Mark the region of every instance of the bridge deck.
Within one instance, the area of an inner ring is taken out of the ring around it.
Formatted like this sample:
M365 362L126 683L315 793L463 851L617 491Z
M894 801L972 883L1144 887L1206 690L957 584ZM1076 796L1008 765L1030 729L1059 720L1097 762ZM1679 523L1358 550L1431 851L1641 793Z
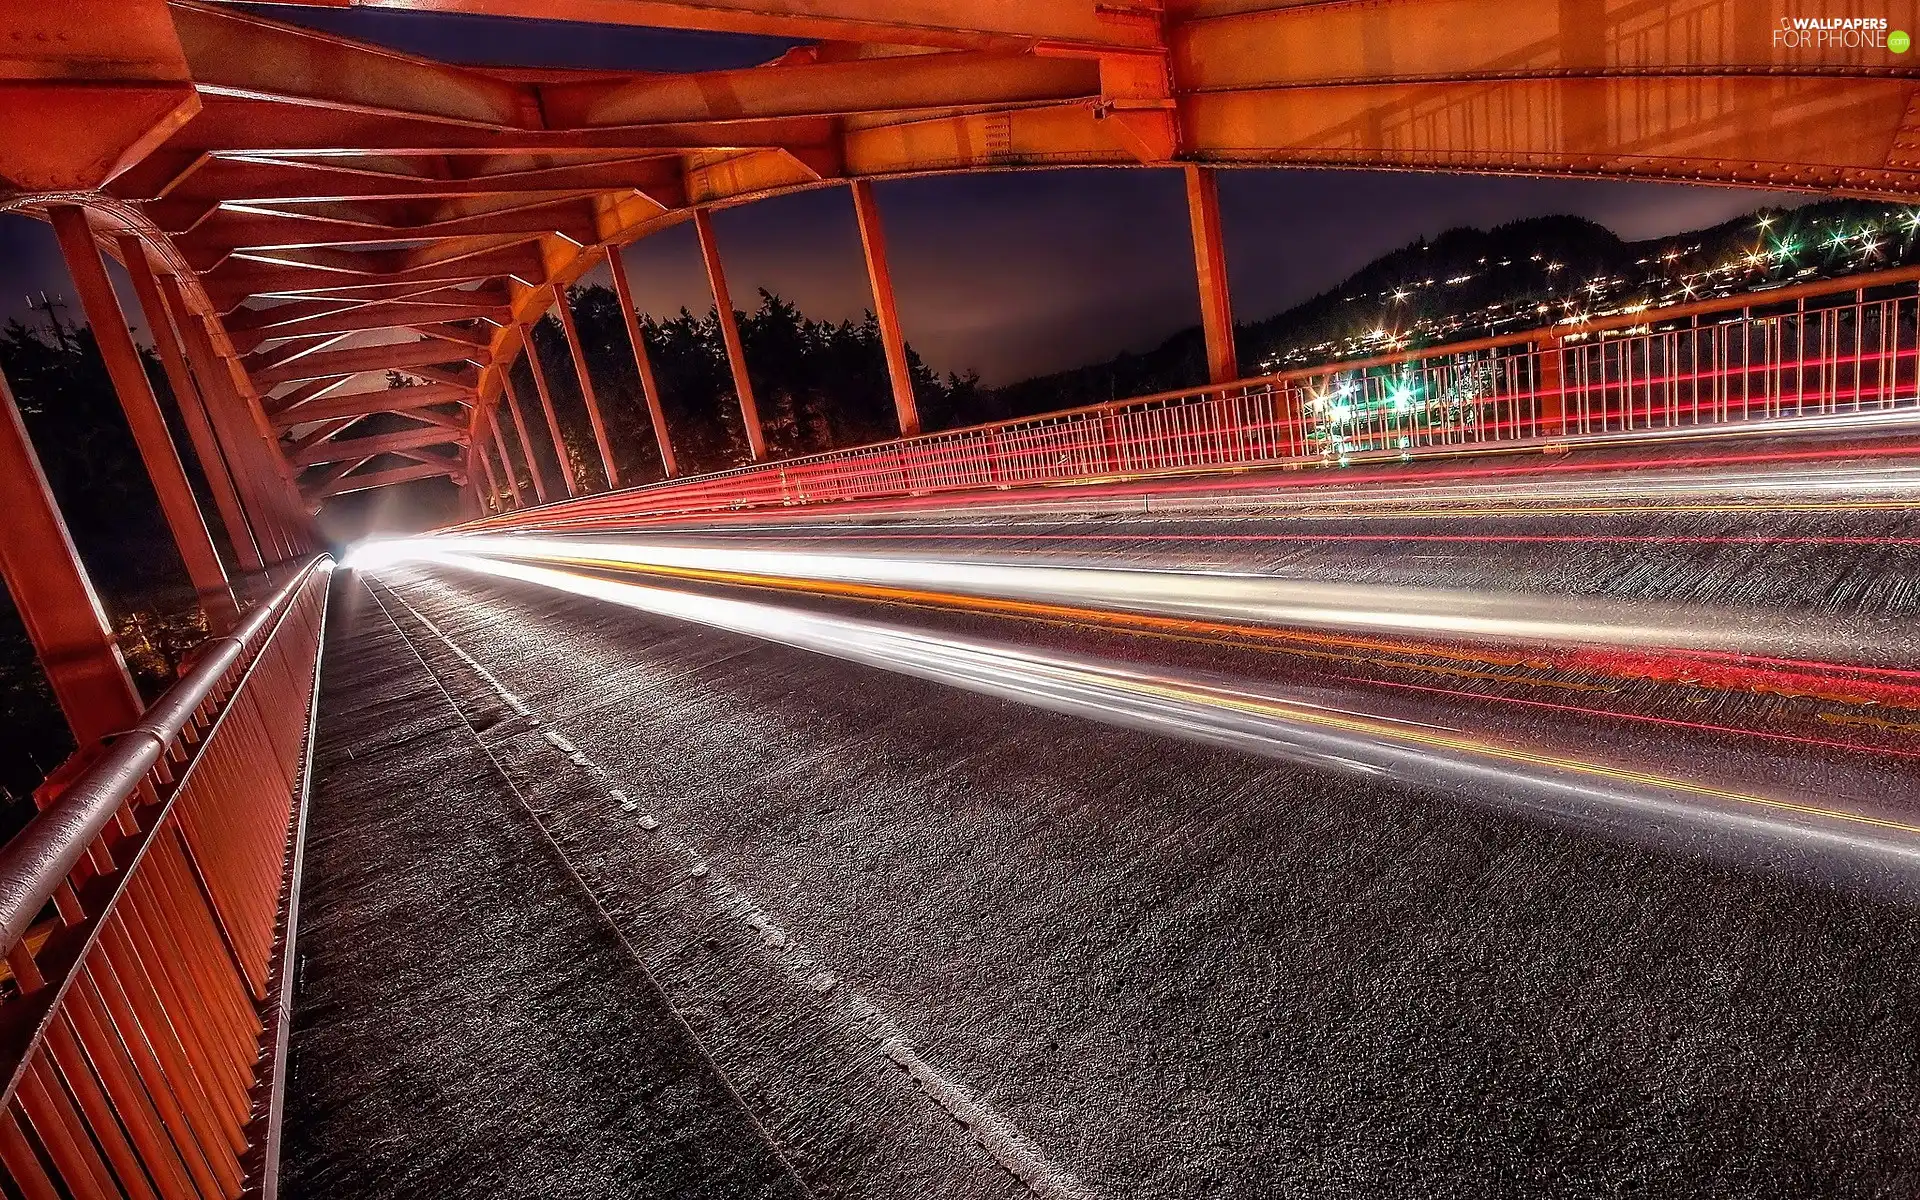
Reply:
M1920 1181L1915 1041L1920 930L1911 906L1650 850L1422 791L1124 730L544 589L437 568L399 567L341 587L325 681L320 785L313 800L288 1159L293 1196L866 1196L870 1197L1874 1194ZM1365 535L1426 541L1320 543L1310 522L1268 528L1300 541L1249 542L1250 522L1153 525L1193 562L1274 561L1333 578L1499 580L1515 586L1801 603L1846 579L1861 601L1905 612L1914 544L1886 549L1875 573L1849 575L1853 546L1606 542L1563 552L1531 539L1594 524L1534 516L1473 525L1517 540L1454 545L1433 524L1372 517ZM1760 517L1608 518L1607 534L1739 535ZM1898 513L1805 518L1796 534L1912 533ZM1326 665L1252 664L1261 678L1310 687ZM1037 536L988 543L1005 555L1045 552ZM1750 695L1715 702L1771 710L1791 701ZM1117 519L1099 528L1122 543L1145 535ZM940 616L893 608L884 619L939 622Z

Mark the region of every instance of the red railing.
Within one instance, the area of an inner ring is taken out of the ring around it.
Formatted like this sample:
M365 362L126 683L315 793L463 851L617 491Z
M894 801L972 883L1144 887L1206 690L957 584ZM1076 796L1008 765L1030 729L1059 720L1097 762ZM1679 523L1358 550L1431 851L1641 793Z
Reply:
M0 940L12 977L0 999L0 1166L13 1194L33 1200L105 1197L152 1198L234 1197L271 1188L278 1098L273 1067L284 1044L284 948L291 943L292 886L331 560L309 564L233 634L206 645L196 666L65 786L0 854Z
M1916 325L1920 268L1891 271L1304 369L1198 389L750 466L483 517L459 530L584 527L638 517L805 505L824 502L1273 466L1336 463L1757 427L1776 422L1873 421L1880 414L1916 413Z

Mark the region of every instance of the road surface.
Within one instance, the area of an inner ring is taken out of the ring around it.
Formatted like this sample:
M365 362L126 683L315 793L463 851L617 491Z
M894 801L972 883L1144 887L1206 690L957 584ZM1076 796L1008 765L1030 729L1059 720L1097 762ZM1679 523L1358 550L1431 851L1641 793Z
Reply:
M583 561L489 571L442 563L388 563L348 579L333 618L307 879L288 1171L292 1195L1302 1196L1906 1196L1920 1183L1920 879L1909 820L1920 816L1920 711L1907 693L1920 526L1902 510L1861 504L1677 503L1599 519L1576 505L1458 503L1341 512L942 518L676 530L601 543L755 553L748 569L661 570ZM819 585L821 553L921 564L1202 573L1518 598L1531 612L1622 615L1597 649L1418 629L1418 615L1359 633L1320 611L1292 631L1061 603L1019 610L935 576L911 589ZM1848 662L1774 655L1758 676L1632 634L1634 612L1705 617L1706 642L1779 628Z

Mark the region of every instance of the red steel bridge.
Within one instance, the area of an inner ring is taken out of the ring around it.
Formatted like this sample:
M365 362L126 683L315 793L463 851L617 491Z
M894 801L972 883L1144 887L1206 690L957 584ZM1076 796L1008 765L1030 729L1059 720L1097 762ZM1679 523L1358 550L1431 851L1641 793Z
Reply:
M839 851L792 835L798 858L761 861L793 822L827 829L867 801L835 799L805 819L753 807L812 757L805 736L922 716L957 731L978 709L946 710L905 685L823 674L811 713L772 732L734 722L797 686L771 650L732 668L674 642L674 621L1042 710L1410 784L1514 791L1641 842L1646 828L1841 845L1898 875L1911 850L1919 690L1895 608L1829 622L1671 608L1696 564L1673 555L1905 553L1920 418L1920 271L1902 269L1243 378L1236 348L1214 173L1229 166L1341 166L1727 184L1910 202L1920 195L1920 83L1883 42L1812 51L1774 36L1794 17L1845 15L1837 5L1621 0L353 0L365 8L771 35L796 44L764 66L699 74L481 68L437 63L206 0L0 4L0 209L50 221L213 639L155 704L138 694L10 393L0 414L0 570L80 750L38 792L42 813L0 853L0 1192L30 1199L274 1195L291 1146L301 1195L1218 1195L1276 1168L1224 1134L1168 1137L1175 1166L1090 1149L1057 1114L1131 1113L1121 1090L1095 1099L1028 1101L1048 1079L1004 1031L968 1050L871 964L863 984L844 965L925 897L864 883L876 909L809 873ZM1211 382L1194 391L924 434L910 381L874 180L1072 165L1181 171ZM858 221L901 437L803 458L769 461L711 212L802 189L845 188ZM619 249L692 221L721 324L751 463L685 475L674 455ZM566 288L604 263L625 316L659 470L623 478ZM321 549L313 518L338 496L443 477L460 490L466 521L343 573ZM807 1045L882 1064L890 1081L807 1110L736 1024L734 999L793 991ZM1069 1052L1092 1026L990 1000L998 978L1064 994L1052 952L1097 975L1113 950L1034 948L940 892L940 912L1016 947L1018 963L982 951L933 972L964 976L973 1025L997 1007ZM1106 888L1168 866L1063 825L1058 862L994 825L917 846L910 874L942 887L941 861L1029 861L1030 879L1072 863ZM1229 768L1051 726L1044 758L1131 763L1169 793ZM836 741L847 772L796 777L778 796L869 776L890 798L927 799L925 777L868 743ZM1480 556L1423 591L1364 573L1367 544L1383 555L1471 542ZM110 280L107 258L131 277L186 438L176 446ZM1607 588L1540 583L1541 556L1568 544L1615 556ZM748 781L711 812L692 801L677 818L666 765ZM582 850L581 822L632 821L660 861ZM591 430L589 453L565 447L550 378L573 371ZM1450 708L1501 701L1523 731L1436 734ZM1214 1130L1203 1104L1159 1091L1182 1066L1136 1064L1139 1095ZM1199 1037L1179 1063L1205 1062L1241 1099L1270 1085ZM1336 583L1246 584L1296 544ZM745 931L769 983L701 976ZM1202 835L1140 800L1138 846ZM662 631L631 649L592 612L637 610ZM1362 662L1375 707L1344 709L1322 690ZM628 715L599 715L552 656L601 681ZM557 312L572 354L543 362L528 330ZM714 912L634 899L654 872ZM1151 678L1110 641L1165 638ZM1026 650L990 649L980 630L1025 621ZM1667 740L1663 763L1635 758L1620 730ZM1677 720L1646 689L1685 688L1694 716ZM421 889L458 894L458 914L423 915ZM779 881L834 899L762 903ZM1121 1042L1079 1050L1085 1064L1129 1061ZM1222 966L1216 995L1267 972ZM182 460L197 461L212 498L202 512ZM1649 894L1737 886L1642 880ZM1064 901L1004 884L1016 908ZM517 394L508 368L525 356L535 394ZM1676 530L1622 519L1748 522ZM550 854L559 873L525 876L527 855ZM581 1011L622 1014L611 1026L571 1025Z

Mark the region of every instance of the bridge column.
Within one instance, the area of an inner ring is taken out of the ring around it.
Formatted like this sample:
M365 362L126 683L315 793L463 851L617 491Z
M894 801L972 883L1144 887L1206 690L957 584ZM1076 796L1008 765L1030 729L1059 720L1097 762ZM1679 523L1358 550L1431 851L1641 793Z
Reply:
M0 573L77 744L84 746L133 725L144 709L102 608L65 525L4 376L0 374L0 507L6 514L0 533Z
M491 429L496 450L509 485L515 508L524 507L524 496L518 476L513 464L500 422L497 408L489 407L482 418Z
M671 478L677 473L676 463L668 432L661 401L642 327L634 305L624 262L620 250L613 248L608 251L608 265L617 302L621 310L634 355L636 368L654 437L661 459L665 476Z
M176 278L161 275L159 282L165 299L179 323L188 362L206 402L210 425L224 450L236 487L264 558L270 563L286 562L297 554L282 503L277 499L264 456L274 451L243 427L237 408L243 404L226 363L220 358L202 319L189 310Z
M534 325L521 325L520 329L524 351L543 410L553 449L569 497L577 496L581 490L559 425L548 381L538 352Z
M541 476L538 464L531 446L524 415L524 407L512 381L510 371L503 367L501 374L503 403L510 411L524 460L528 468L537 501L544 504L548 499L546 486Z
M1561 341L1555 337L1534 344L1533 349L1536 356L1536 436L1564 436L1568 431L1565 384Z
M729 293L715 236L708 211L702 208L694 210L696 231L715 303L752 459L760 462L767 457L766 444L748 371L743 344Z
M311 517L295 471L279 448L278 436L267 417L258 391L253 385L246 369L236 356L217 355L215 370L224 370L224 378L234 400L234 419L252 427L252 444L258 451L263 464L261 472L262 484L282 514L292 558L311 554L314 547Z
M477 459L479 471L469 470L469 474L475 485L475 491L479 492L484 477L484 489L480 507L483 514L494 511L501 505L502 491L488 452L485 439L476 437L472 445L472 458Z
M206 402L188 368L170 307L166 304L140 239L130 233L117 238L124 262L132 280L191 441L241 569L249 572L261 570L263 563L243 511L234 483L209 421Z
M571 354L609 490L621 487L618 470L592 382L585 353L564 286L556 282L552 288L556 308Z
M895 297L880 216L870 180L858 179L852 182L851 189L879 327L889 373L901 437L912 437L922 432L904 339L898 318Z
M191 582L199 598L211 633L218 637L237 624L238 610L224 569L189 484L157 400L108 277L84 210L73 206L55 206L48 212L89 324Z
M1210 384L1219 385L1239 378L1232 310L1218 200L1216 174L1214 169L1189 165L1184 168Z

